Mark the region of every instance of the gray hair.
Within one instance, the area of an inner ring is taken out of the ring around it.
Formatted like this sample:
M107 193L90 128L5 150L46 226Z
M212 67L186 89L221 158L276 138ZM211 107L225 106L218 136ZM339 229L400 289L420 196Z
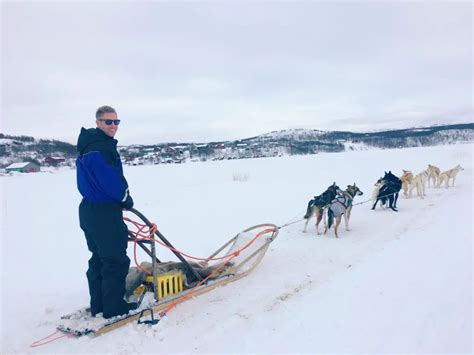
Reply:
M116 113L115 109L110 106L102 106L98 108L96 112L96 119L97 119L103 116L104 113Z

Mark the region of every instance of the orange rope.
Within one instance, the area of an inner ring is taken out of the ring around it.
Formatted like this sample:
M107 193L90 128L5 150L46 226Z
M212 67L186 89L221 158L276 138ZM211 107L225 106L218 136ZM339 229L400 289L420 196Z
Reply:
M229 257L230 255L222 256L224 257L206 258L194 257L175 248L167 245L159 240L153 238L153 235L157 229L156 224L152 224L151 228L144 224L141 224L126 217L123 219L133 224L139 230L136 232L128 230L135 237L134 241L135 245L137 241L153 241L166 248L170 250L180 254L188 258L193 260L204 261L216 261L223 260ZM244 250L254 243L257 238L262 234L268 233L269 231L273 232L274 230L272 227L263 231L265 233L259 233L250 241L244 246L238 250L231 254L237 257ZM143 230L146 226L149 229L143 232ZM144 233L149 233L148 235Z
M124 220L133 224L137 228L137 232L129 230L130 233L135 237L133 242L134 246L134 261L138 269L144 272L148 275L152 275L153 273L141 267L137 259L137 242L143 240L153 240L153 235L157 229L156 223L149 227L145 224L141 224L126 217L124 217ZM146 231L145 228L149 228Z
M62 334L58 329L57 331L41 339L36 341L31 344L30 345L31 348L42 346L62 338L65 337L72 337L75 335L73 334ZM56 335L59 333L60 333L60 335ZM53 339L53 336L57 336L55 337Z

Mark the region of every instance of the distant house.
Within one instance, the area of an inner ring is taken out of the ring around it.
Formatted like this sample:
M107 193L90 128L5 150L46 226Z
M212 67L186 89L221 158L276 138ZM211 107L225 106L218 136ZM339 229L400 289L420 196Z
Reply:
M61 163L65 162L65 159L61 157L53 157L49 156L45 158L45 164L56 167L57 166Z
M176 149L172 147L168 146L166 146L164 150L164 152L169 154L173 154L177 153Z
M39 172L41 167L37 164L32 162L23 162L21 163L14 163L6 167L5 170L7 172L24 172L28 173L33 172Z

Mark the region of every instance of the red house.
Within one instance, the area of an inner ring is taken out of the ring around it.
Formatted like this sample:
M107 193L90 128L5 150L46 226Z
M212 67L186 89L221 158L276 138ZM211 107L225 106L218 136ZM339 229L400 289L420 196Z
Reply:
M48 166L53 166L55 167L59 165L60 163L65 162L65 159L60 157L53 157L49 156L45 158L45 164L50 165Z

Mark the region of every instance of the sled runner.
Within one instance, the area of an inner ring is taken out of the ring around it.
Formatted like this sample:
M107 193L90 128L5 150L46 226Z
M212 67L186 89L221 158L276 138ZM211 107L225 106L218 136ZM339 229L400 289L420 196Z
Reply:
M85 308L62 317L57 329L61 332L73 336L79 337L87 334L95 336L108 332L134 321L141 323L155 323L170 310L180 303L190 298L204 294L216 288L238 280L252 272L261 261L273 240L277 237L279 229L275 224L260 224L246 229L228 241L207 258L199 259L199 263L189 261L183 257L184 253L179 252L157 229L145 216L135 209L129 210L140 218L148 228L150 234L148 238L143 237L142 229L139 233L129 232L130 240L143 249L151 258L151 263L143 263L131 269L127 278L127 286L133 289L127 290L129 296L140 304L139 308L126 315L106 319L101 316L92 317L89 309ZM169 248L181 262L161 262L156 256L156 243ZM130 223L140 225L127 218L123 218ZM141 320L151 315L151 320Z

